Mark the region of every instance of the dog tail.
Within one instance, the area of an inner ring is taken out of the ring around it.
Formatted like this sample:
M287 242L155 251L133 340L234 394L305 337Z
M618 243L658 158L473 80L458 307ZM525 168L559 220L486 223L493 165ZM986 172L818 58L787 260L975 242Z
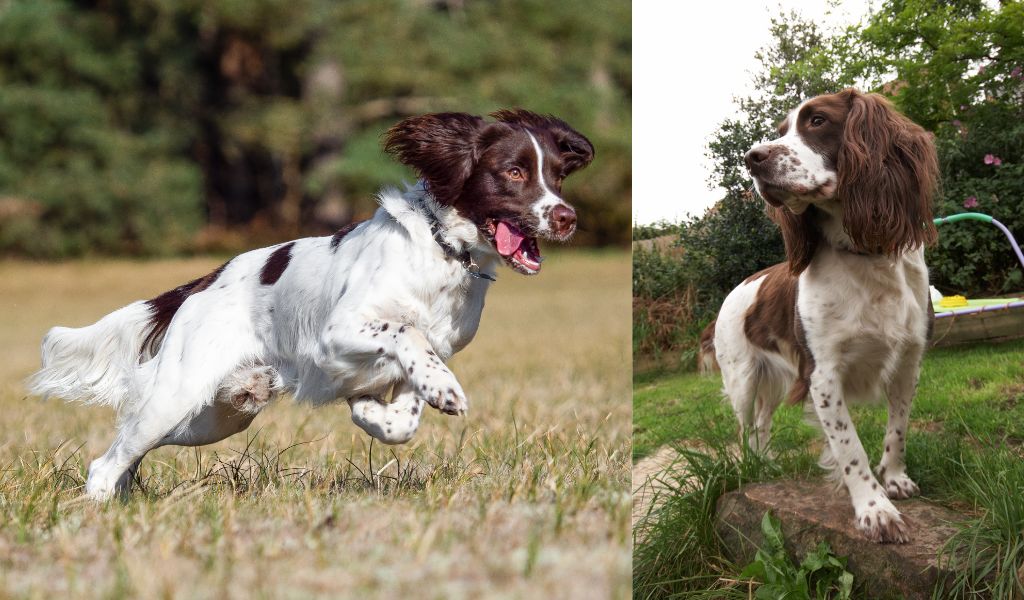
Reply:
M80 328L54 327L44 337L41 348L42 368L32 376L28 383L30 393L45 397L53 397L90 404L110 405L119 411L130 395L133 371L139 363L143 345L151 326L151 309L145 301L138 301L107 315L92 325Z
M703 375L708 375L719 369L716 358L714 343L716 320L712 320L705 328L700 336L698 354L698 372Z

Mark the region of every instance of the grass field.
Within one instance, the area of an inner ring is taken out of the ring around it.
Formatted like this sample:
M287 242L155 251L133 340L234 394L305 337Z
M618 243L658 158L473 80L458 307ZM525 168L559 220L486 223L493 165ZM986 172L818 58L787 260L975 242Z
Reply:
M469 416L455 419L430 411L412 444L392 449L374 443L350 422L347 405L313 410L282 400L268 408L246 433L202 449L163 448L149 454L141 469L143 488L126 501L97 505L80 499L87 463L105 450L111 440L113 415L109 410L26 397L21 381L38 366L38 341L50 325L85 325L131 300L149 297L208 271L221 261L212 258L153 262L110 261L43 264L0 262L0 597L211 597L407 596L420 598L537 597L619 598L630 595L630 262L627 253L575 253L551 255L540 277L523 278L505 269L490 294L477 340L451 362L471 401Z
M908 472L919 485L925 498L956 508L971 516L953 543L966 551L979 576L989 567L994 578L983 583L966 574L958 589L938 597L958 597L971 591L982 597L1024 597L1024 501L1024 393L1024 341L929 350L924 363L919 390L913 403L907 450ZM734 578L743 565L731 565L722 556L709 524L717 495L751 481L784 477L823 477L815 462L821 447L820 433L803 423L802 406L782 406L775 414L772 445L777 459L765 461L738 451L737 421L721 394L721 377L663 373L638 376L634 384L634 459L645 457L668 444L682 449L683 458L664 479L673 490L659 498L661 508L640 525L646 546L634 553L636 597L657 597L668 593L697 590L723 578ZM885 430L886 408L882 406L857 406L850 412L873 465L877 463ZM720 590L706 597L745 597L742 590Z

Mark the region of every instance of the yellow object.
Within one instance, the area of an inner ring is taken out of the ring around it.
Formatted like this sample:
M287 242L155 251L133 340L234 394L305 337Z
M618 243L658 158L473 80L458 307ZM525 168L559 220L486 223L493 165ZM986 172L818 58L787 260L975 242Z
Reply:
M953 296L944 296L939 302L940 307L951 308L964 307L968 305L967 299L961 295L957 295Z

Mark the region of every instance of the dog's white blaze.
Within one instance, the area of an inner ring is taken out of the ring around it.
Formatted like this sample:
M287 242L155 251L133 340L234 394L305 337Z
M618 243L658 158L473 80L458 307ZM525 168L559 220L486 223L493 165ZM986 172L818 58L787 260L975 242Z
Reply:
M526 133L530 138L538 158L537 167L537 177L543 193L539 199L532 204L531 209L536 216L539 224L538 229L538 233L549 233L551 229L549 220L545 213L549 214L554 207L560 204L567 206L560 197L552 192L547 186L544 178L543 169L543 152L538 142L532 134L528 132Z

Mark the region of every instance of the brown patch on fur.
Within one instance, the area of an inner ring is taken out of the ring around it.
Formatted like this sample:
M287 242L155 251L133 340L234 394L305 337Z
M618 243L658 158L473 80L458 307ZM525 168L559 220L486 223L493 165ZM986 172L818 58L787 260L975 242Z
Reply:
M937 241L937 233L932 220L932 201L938 185L939 168L932 135L895 110L883 96L848 89L836 95L849 99L849 111L843 131L843 141L836 160L838 176L837 195L842 203L844 228L858 251L892 255Z
M296 242L289 242L276 249L268 258L261 270L260 277L260 283L264 285L274 285L286 269L290 261L292 248Z
M173 317L187 298L208 288L214 283L230 262L229 260L210 273L166 292L146 302L151 314L149 321L149 329L140 349L140 356L154 356Z
M818 210L812 205L800 215L795 214L786 208L767 205L765 209L767 214L772 221L779 225L782 232L789 271L794 275L799 275L810 263L822 239L821 233L814 221Z
M345 236L351 232L359 225L365 221L356 221L344 226L334 233L331 240L330 245L332 252L335 252Z
M744 323L744 333L753 344L771 352L782 353L786 351L797 353L798 375L787 401L794 404L803 400L809 391L811 374L814 367L814 361L806 342L806 337L796 307L798 292L798 278L791 273L788 263L780 263L754 274L744 282L748 283L763 278L755 299L745 316Z

